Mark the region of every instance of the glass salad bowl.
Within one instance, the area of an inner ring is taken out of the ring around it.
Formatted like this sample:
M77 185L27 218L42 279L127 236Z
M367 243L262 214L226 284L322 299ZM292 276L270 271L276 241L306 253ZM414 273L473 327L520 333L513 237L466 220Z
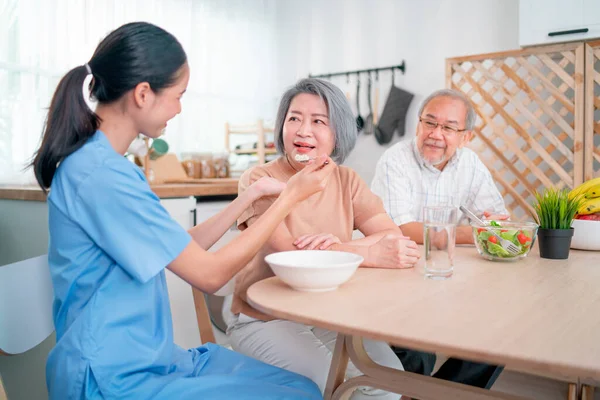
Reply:
M471 224L475 245L479 254L486 259L494 261L514 261L526 257L535 241L537 233L538 225L532 222L486 221L484 225L473 222ZM516 246L518 250L514 253L507 250L502 244L497 236L507 240Z

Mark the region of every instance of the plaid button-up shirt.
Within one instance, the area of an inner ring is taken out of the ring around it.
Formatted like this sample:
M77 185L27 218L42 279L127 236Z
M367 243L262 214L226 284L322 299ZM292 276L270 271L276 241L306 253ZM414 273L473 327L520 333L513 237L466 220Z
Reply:
M444 205L465 206L480 216L485 210L496 214L508 214L503 200L487 168L473 151L467 148L458 149L442 171L426 163L422 158L418 150L415 139L396 144L386 151L378 162L371 188L382 200L387 212L397 225L423 221L422 208L426 206ZM459 211L459 224L467 224L467 218Z

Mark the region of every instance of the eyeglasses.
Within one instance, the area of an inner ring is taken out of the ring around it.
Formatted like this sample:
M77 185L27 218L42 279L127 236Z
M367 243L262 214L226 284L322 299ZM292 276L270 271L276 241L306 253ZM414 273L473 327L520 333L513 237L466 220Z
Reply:
M441 124L436 121L431 120L427 119L419 118L419 121L423 124L425 128L431 131L435 130L439 125L444 136L453 136L458 134L467 130L468 129L458 129L457 127L449 125Z

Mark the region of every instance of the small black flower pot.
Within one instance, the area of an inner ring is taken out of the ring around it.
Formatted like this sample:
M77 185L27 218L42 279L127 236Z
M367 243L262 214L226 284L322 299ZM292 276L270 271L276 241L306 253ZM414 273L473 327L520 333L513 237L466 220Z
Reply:
M550 259L567 259L569 255L571 240L574 232L574 228L564 229L543 229L539 228L537 235L539 246L540 257Z

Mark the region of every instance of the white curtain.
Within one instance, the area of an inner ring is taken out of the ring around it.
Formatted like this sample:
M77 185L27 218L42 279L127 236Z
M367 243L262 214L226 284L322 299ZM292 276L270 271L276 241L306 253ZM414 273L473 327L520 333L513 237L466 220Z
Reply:
M31 171L23 172L23 168L39 144L43 124L52 94L60 78L70 69L88 61L100 40L108 33L124 23L135 21L147 21L166 29L179 39L187 53L191 70L191 77L188 89L183 99L183 112L170 123L165 137L174 152L199 151L218 151L224 148L224 122L241 123L255 122L258 118L273 118L279 94L276 82L277 13L276 0L20 0L0 0L0 183L33 183Z

